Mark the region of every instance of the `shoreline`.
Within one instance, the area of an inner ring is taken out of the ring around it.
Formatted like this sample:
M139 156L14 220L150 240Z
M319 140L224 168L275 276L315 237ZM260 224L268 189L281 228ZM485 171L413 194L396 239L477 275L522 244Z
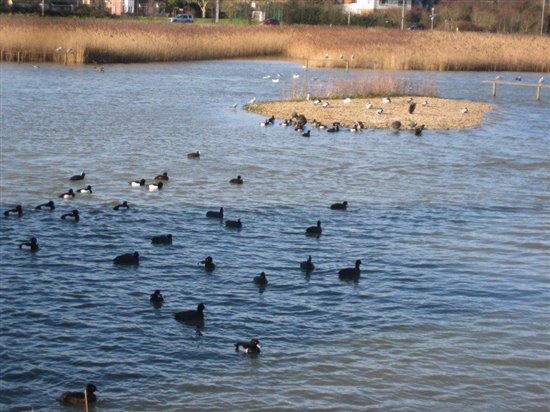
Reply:
M310 125L315 120L329 126L336 122L348 128L360 120L366 128L383 129L392 129L392 123L396 121L401 122L400 130L413 130L409 122L414 121L419 125L424 124L427 130L437 130L461 129L479 126L482 122L485 114L495 108L493 104L463 100L446 99L433 97L415 96L416 107L413 114L409 114L409 104L406 97L392 97L390 103L382 103L382 97L351 99L350 103L345 103L343 99L323 99L322 102L328 102L330 107L326 108L311 101L274 101L262 102L246 105L245 110L264 116L273 116L278 119L290 119L294 112L305 115ZM377 109L383 108L383 114L378 114ZM367 103L372 103L372 109L367 109ZM467 108L467 113L462 112ZM427 105L422 104L426 101Z

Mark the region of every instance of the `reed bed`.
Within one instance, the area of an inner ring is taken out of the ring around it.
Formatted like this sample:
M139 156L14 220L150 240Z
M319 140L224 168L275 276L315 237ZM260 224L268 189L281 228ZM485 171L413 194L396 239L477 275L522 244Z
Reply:
M265 57L278 57L296 60L303 59L309 66L326 67L345 67L344 62L352 68L365 68L385 70L434 70L439 71L458 70L517 71L550 72L550 37L544 36L451 32L417 32L382 29L369 29L354 27L300 26L272 27L216 25L177 25L165 23L128 20L106 20L24 17L1 17L0 22L0 48L4 51L24 50L39 61L58 61L53 52L57 47L76 50L74 63L134 63Z

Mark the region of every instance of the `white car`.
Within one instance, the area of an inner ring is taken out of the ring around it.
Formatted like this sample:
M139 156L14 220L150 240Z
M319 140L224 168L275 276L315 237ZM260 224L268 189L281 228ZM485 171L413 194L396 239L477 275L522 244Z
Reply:
M174 23L178 22L187 23L192 23L193 21L193 16L189 14L178 14L174 17L170 18L170 22Z

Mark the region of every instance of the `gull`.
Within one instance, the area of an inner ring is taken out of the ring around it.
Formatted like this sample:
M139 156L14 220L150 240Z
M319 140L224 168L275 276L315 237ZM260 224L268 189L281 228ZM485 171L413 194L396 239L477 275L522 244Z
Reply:
M278 78L274 79L271 79L273 83L278 83L280 79Z
M343 101L344 104L350 104L352 102L351 98L347 97L349 98L345 98Z
M373 104L369 102L369 103L366 104L366 108L369 110L373 108Z
M311 97L310 93L307 93L306 98L307 101L309 101Z
M254 104L256 100L256 97L254 97L247 103L250 104Z
M293 74L293 79L297 79L301 76L299 74Z
M544 76L542 77L538 80L538 84L543 84L544 82Z
M499 75L498 75L494 78L497 80L502 80L503 78L503 76Z
M55 51L56 52L58 53L62 51L64 49L60 46L56 48Z
M382 115L384 111L383 108L378 108L377 111L378 114L381 115Z
M267 80L271 78L271 76L270 75L266 75L262 77L262 79Z
M314 105L319 105L323 102L321 100L317 99L315 100L314 101Z
M236 103L232 105L231 104L231 109L236 110L238 106L238 104Z
M466 107L465 106L462 110L462 114L463 113L465 114L469 112L468 108Z
M428 101L426 100L422 102L422 106L426 107L427 105L428 107Z
M330 108L331 106L329 102L324 102L322 105L323 108Z
M391 102L391 98L387 97L384 97L382 100L383 103L386 104L392 103Z
M406 102L408 103L412 103L414 99L412 97L408 97L410 98L407 98Z

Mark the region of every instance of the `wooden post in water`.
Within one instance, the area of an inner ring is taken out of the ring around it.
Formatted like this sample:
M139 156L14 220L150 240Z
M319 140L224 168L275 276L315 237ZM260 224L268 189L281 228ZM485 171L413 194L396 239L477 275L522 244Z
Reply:
M349 72L349 60L346 60L346 72Z
M19 50L17 53L17 61L19 65L21 62L21 53Z
M68 65L68 53L66 50L65 55L65 65Z
M87 387L84 392L85 408L85 412L88 412L88 406L87 391Z
M493 82L492 87L492 95L495 96L496 96L497 87L497 83L495 82Z
M541 97L541 88L542 87L538 86L536 88L536 100L539 101L540 101Z

